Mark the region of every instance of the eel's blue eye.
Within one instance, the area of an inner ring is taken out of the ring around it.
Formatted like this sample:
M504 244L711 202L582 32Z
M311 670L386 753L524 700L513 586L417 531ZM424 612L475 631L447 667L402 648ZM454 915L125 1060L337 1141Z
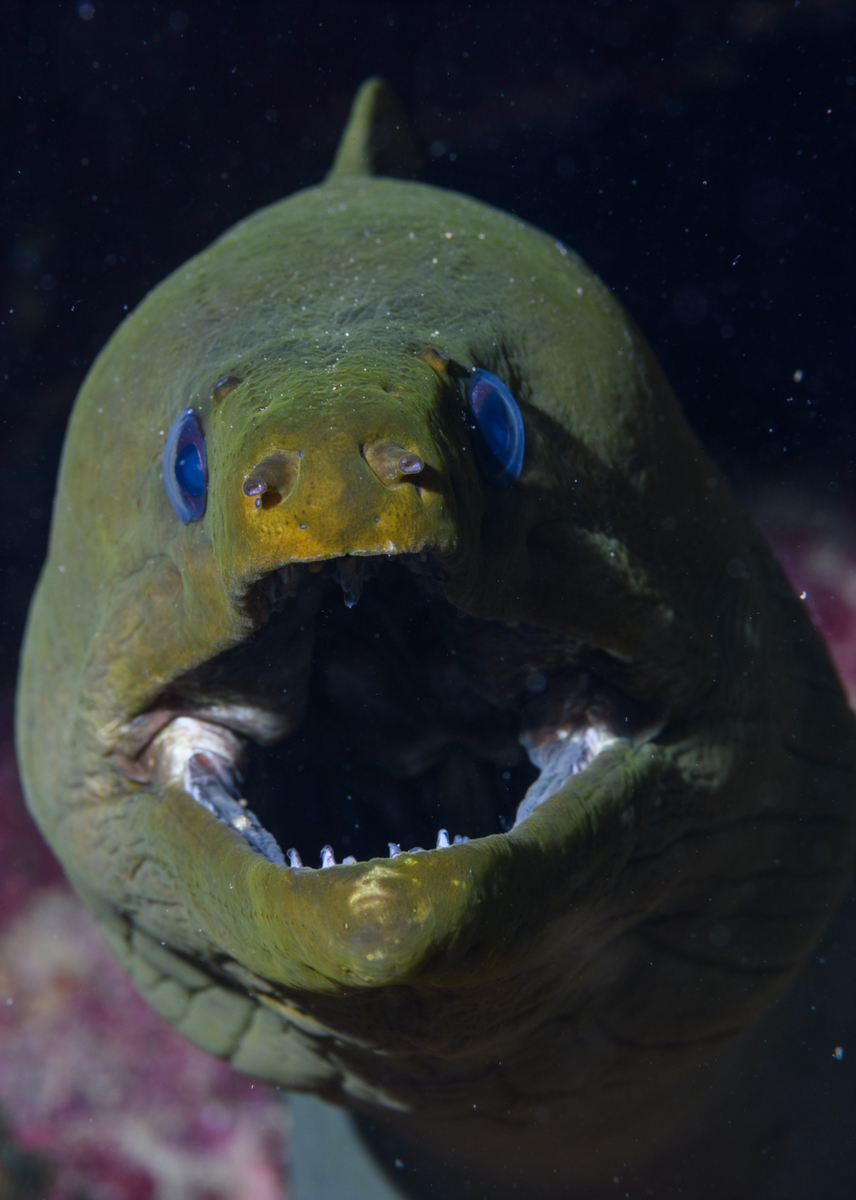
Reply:
M522 466L525 437L522 417L517 403L507 387L494 374L482 369L475 369L469 377L467 384L467 395L472 416L476 454L482 471L490 483L505 487L513 485L519 477Z
M207 485L207 468L205 442L198 419L193 409L187 409L178 416L171 426L166 438L163 454L163 479L167 496L173 509L180 520L186 523L201 518L205 510Z

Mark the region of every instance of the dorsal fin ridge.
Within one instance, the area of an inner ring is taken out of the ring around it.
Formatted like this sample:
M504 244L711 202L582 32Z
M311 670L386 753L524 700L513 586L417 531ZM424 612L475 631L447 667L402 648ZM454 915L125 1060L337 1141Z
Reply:
M384 175L413 180L417 175L419 163L417 150L409 126L389 85L381 77L371 77L361 85L353 101L347 124L341 138L332 167L327 177L329 182L347 177Z

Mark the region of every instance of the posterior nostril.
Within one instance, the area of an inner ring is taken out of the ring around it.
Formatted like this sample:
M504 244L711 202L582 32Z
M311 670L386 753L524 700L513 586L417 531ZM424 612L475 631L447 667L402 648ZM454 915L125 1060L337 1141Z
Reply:
M399 469L402 474L407 475L414 475L420 473L424 468L424 462L418 455L410 454L402 457L399 461Z

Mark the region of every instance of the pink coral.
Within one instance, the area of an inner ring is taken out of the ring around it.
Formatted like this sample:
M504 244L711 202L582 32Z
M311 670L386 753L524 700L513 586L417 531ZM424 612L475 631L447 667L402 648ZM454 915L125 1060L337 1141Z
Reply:
M755 517L798 594L802 596L814 623L826 642L848 695L852 707L856 708L856 522L844 507L821 502L812 493L789 490L785 492L770 492L758 497L753 507Z
M104 943L92 917L62 881L62 874L26 813L14 769L6 715L0 764L0 1103L16 1150L38 1154L51 1172L46 1200L151 1200L279 1200L284 1191L283 1170L286 1115L273 1090L236 1074L226 1065L198 1051L166 1025L140 997Z

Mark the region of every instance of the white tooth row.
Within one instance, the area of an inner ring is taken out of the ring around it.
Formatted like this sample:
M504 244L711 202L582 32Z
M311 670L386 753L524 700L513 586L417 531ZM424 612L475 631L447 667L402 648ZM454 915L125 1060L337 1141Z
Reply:
M467 836L456 835L451 843L447 829L441 829L438 833L436 845L436 849L446 848L453 844L458 845L466 843L470 840ZM321 852L321 868L325 869L337 865L334 852L330 845L325 845ZM289 864L292 868L300 868L304 866L301 856L295 848L291 848L287 852ZM389 857L394 858L402 853L400 845L395 843L389 843ZM353 856L349 856L342 860L342 865L357 865L357 859ZM409 853L423 852L423 848L418 846L411 849Z

